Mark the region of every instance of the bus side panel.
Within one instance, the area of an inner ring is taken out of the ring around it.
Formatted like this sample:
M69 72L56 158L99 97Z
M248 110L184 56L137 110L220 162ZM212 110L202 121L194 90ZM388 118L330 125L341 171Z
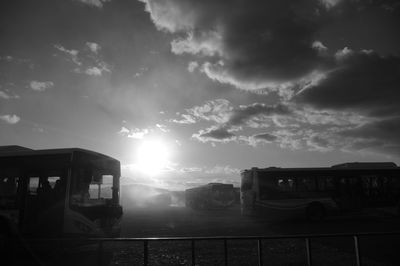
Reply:
M274 220L278 221L283 220L297 219L301 219L306 218L306 211L308 207L311 204L316 202L322 204L327 212L327 213L331 213L337 210L337 206L333 199L329 197L325 197L321 198L308 198L288 199L266 200L256 200L255 205L254 213L268 220Z
M330 213L337 209L337 205L333 199L330 192L318 187L317 182L317 176L310 173L302 174L297 174L281 172L273 172L253 170L246 172L247 176L242 176L242 214L251 214L264 217L270 220L278 220L298 218L302 218L306 217L308 207L312 204L320 204L324 209L325 214ZM253 177L252 182L248 181ZM249 187L244 183L249 183ZM252 176L248 175L253 172ZM248 180L243 183L246 178Z

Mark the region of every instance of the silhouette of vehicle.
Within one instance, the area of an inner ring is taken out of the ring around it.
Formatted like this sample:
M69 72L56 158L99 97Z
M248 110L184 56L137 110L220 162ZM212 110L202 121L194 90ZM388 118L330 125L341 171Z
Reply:
M227 208L233 205L235 201L235 194L233 184L211 183L205 185L185 190L185 202L186 206L195 209L222 209Z
M305 217L310 220L321 220L327 215L331 214L362 213L366 214L370 211L379 208L384 208L389 212L395 213L399 206L400 196L400 169L395 163L347 163L324 168L283 168L271 167L262 169L254 168L242 171L241 176L241 207L243 215L262 215L272 220L277 219L288 219L298 217Z
M18 146L0 147L0 214L6 217L13 222L23 236L57 237L64 236L118 236L120 232L120 221L122 214L122 208L119 202L119 189L120 167L119 161L102 154L87 150L75 148L65 149L33 150Z
M160 193L150 197L145 201L145 205L148 207L166 207L170 206L172 202L171 199L171 194L168 192L163 192L165 193Z

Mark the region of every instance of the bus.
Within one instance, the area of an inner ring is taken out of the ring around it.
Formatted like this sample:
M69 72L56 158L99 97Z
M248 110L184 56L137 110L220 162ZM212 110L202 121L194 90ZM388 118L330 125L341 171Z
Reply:
M377 208L381 210L387 210L393 214L398 214L400 198L400 168L395 164L390 162L378 163L356 163L346 163L323 168L280 168L276 167L247 169L241 172L241 209L243 215L251 215L262 216L274 220L289 219L297 217L304 217L310 220L322 220L327 215L350 213L366 213Z
M119 236L121 230L120 225L122 214L122 208L119 202L120 161L93 151L76 148L34 150L18 146L2 146L0 150L0 215L7 217L17 227L20 234L26 237L108 237Z
M233 205L235 201L235 197L234 188L233 184L212 183L208 183L208 184L201 186L185 190L185 201L186 207L189 207L193 209L222 209L227 208Z

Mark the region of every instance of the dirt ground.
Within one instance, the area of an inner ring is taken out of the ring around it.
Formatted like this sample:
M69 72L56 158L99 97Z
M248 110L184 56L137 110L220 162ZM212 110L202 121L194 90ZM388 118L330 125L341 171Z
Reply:
M227 210L220 210L198 211L182 207L176 207L145 209L134 209L126 211L122 224L122 237L129 237L204 236L260 236L283 235L376 232L400 231L400 220L392 216L380 213L365 215L352 215L329 217L324 221L311 223L304 220L285 222L275 222L260 218L241 216L239 206ZM311 245L314 265L355 265L354 243L352 238L330 238L328 239L311 239ZM397 253L400 248L400 235L388 236L360 237L360 244L363 265L398 265L400 261ZM304 239L288 239L286 240L263 240L263 261L271 265L306 265ZM167 261L174 261L171 265L187 265L191 264L189 243L151 243L150 250L150 257L156 258L151 265L168 265ZM229 241L228 250L230 265L257 265L257 241ZM196 264L203 265L220 265L223 254L223 247L221 242L216 241L212 243L209 242L198 248ZM209 258L207 263L201 263L204 258ZM138 257L136 262L140 264L142 258ZM174 246L175 252L167 250ZM159 255L164 253L164 258Z
M232 208L225 210L208 210L198 211L183 207L149 208L141 208L125 209L124 215L122 221L122 237L151 237L174 236L240 236L247 235L251 236L270 235L309 234L346 233L392 231L400 230L400 219L389 215L380 214L335 216L327 217L324 221L311 223L301 219L294 221L271 221L265 218L250 217L241 215L239 205L237 205Z
M335 217L328 217L325 221L312 223L302 220L287 222L274 222L261 218L241 216L239 205L227 210L197 211L183 207L125 208L122 223L122 237L175 237L179 236L194 237L219 236L259 236L342 233L381 232L400 231L400 219L387 215L376 214L372 215L351 215ZM97 245L93 245L92 249L72 254L67 249L62 251L55 249L46 253L47 259L43 259L43 265L114 265L143 265L143 242L127 242L121 243L112 242L103 244L103 253L100 258L97 249ZM354 250L354 243L351 237L337 237L324 239L311 239L312 259L313 265L356 265ZM265 265L307 265L305 239L276 239L262 241L262 259ZM400 247L400 235L391 235L387 236L360 237L360 246L363 265L400 265L398 254ZM148 248L148 265L192 265L191 241L150 241ZM228 240L227 245L227 257L228 265L244 266L249 265L258 265L258 251L257 240ZM224 244L222 240L213 241L196 241L195 246L195 265L224 265Z

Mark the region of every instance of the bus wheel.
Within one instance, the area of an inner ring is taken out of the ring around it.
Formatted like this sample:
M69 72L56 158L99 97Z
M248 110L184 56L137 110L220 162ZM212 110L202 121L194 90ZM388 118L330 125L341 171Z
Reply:
M306 210L306 216L307 220L312 221L322 221L325 217L325 209L323 205L321 203L317 202L310 203Z

